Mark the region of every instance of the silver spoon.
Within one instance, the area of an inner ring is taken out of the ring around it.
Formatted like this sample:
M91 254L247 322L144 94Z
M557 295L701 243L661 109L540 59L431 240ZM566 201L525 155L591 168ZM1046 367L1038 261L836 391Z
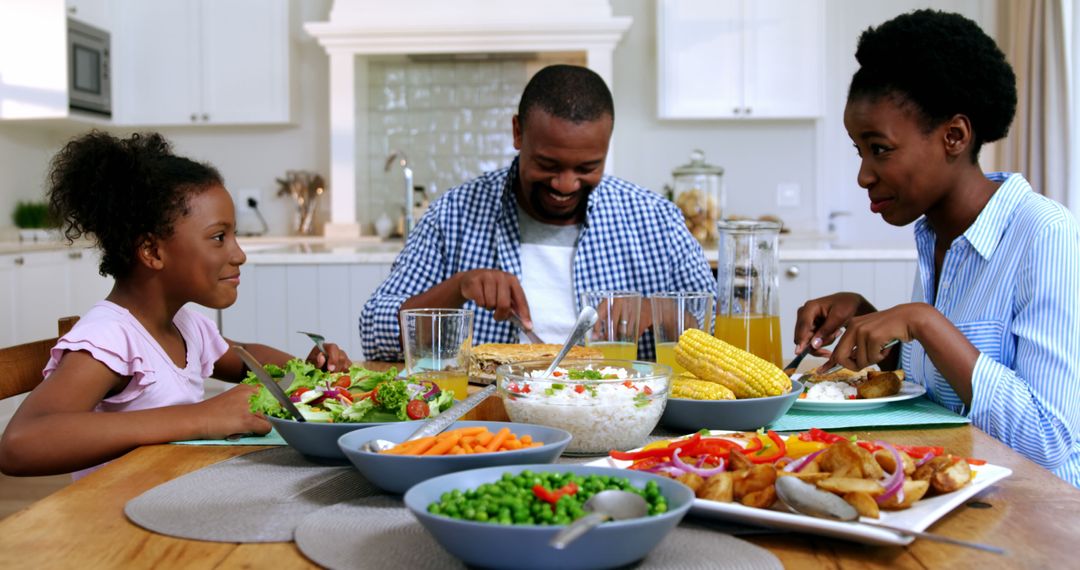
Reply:
M552 539L549 544L556 549L563 549L589 531L607 520L623 520L648 516L648 505L643 497L635 493L619 490L606 490L598 493L589 498L583 505L583 509L590 514L576 520L571 524L558 532Z
M553 372L572 348L575 345L581 340L589 329L591 329L598 319L598 314L594 308L586 306L580 312L576 322L574 328L566 340L559 352L541 377L546 378Z
M418 429L401 443L439 434L461 417L471 410L496 391L497 386L492 384L457 403L446 411L427 421ZM397 443L382 439L376 439L364 443L361 447L362 451L373 453L380 453L398 445Z
M776 480L775 487L778 498L793 511L810 516L840 521L850 521L891 531L901 534L1006 555L1006 550L993 546L965 541L936 534L900 528L877 523L858 522L859 516L855 508L835 494L822 490L793 476L783 476Z

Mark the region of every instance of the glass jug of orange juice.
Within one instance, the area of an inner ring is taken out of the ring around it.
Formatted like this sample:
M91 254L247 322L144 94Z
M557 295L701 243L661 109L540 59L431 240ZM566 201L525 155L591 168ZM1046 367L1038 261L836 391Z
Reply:
M719 235L717 316L715 322L715 337L754 354L779 366L783 366L780 334L778 261L779 223L763 221L724 220L717 224Z

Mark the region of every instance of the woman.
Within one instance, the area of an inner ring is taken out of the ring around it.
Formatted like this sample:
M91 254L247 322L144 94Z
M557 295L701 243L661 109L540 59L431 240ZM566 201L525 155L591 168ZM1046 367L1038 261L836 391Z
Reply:
M1015 74L995 43L973 22L957 14L923 10L900 16L862 34L855 55L861 66L852 79L843 121L862 161L857 182L868 191L871 210L896 227L913 223L920 270L912 302L879 312L857 293L840 293L807 302L799 311L795 334L798 351L810 343L818 355L831 355L823 368L839 364L855 370L873 364L895 369L898 359L909 378L926 386L930 399L970 418L976 426L1080 488L1080 302L1080 228L1068 209L1034 192L1020 173L983 173L977 161L981 145L1005 137L1016 110ZM832 352L821 349L842 334ZM903 343L888 350L883 346L895 338Z

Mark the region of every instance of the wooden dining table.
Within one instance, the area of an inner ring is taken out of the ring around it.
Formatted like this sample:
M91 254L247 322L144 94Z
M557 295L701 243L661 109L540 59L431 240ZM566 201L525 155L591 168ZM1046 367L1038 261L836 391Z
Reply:
M1023 568L1077 568L1078 560L1073 550L1080 539L1080 491L976 428L968 426L835 432L908 445L938 445L957 455L977 458L1012 469L1013 473L938 520L928 531L951 537L998 546L1009 551L1003 556L920 539L907 546L872 546L813 535L789 533L751 534L741 538L770 550L788 568L965 568L994 567ZM69 486L0 521L0 568L55 568L59 567L102 568L315 568L292 542L235 544L186 540L149 532L126 519L123 510L127 502L153 487L217 462L265 448L261 446L209 446L154 445L137 448ZM498 415L501 401L489 398L492 407L486 414Z

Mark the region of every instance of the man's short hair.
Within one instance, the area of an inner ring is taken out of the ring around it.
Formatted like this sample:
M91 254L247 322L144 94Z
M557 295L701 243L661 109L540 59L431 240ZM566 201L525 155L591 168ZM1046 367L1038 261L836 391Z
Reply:
M518 120L523 126L529 111L538 108L555 117L575 123L589 122L597 120L608 114L614 120L614 111L612 95L603 79L595 72L587 68L573 65L558 64L545 67L536 73L525 87L518 108Z

